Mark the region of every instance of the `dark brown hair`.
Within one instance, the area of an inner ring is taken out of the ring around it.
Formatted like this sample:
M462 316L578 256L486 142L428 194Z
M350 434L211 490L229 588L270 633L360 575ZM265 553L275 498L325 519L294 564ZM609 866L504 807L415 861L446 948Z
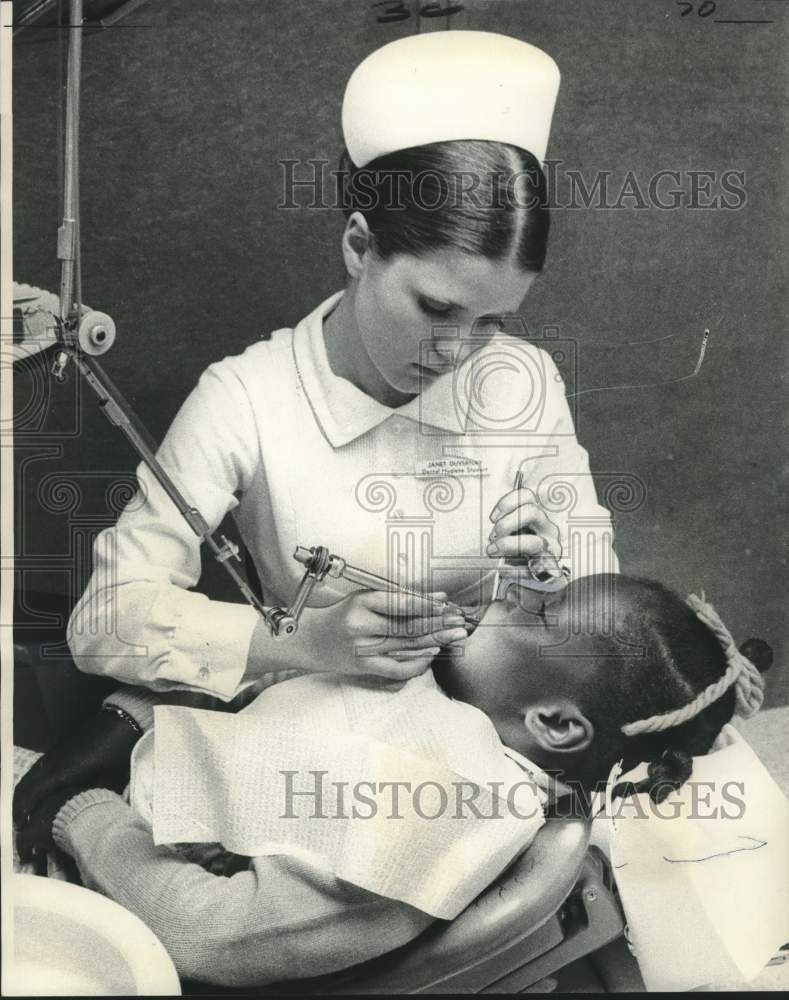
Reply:
M357 210L364 215L372 234L376 253L385 259L396 254L421 255L440 248L497 259L513 258L524 271L541 272L545 261L550 220L545 175L534 155L515 146L490 141L464 140L435 143L406 149L382 156L359 170L344 152L340 167L343 195L342 203L346 216Z

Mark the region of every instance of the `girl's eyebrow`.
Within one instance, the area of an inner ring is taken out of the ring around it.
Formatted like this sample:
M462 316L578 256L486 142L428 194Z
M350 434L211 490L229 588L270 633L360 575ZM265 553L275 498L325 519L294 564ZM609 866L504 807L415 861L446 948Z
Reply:
M438 296L433 295L416 287L415 292L417 298L448 312L453 311L458 311L462 312L467 311L469 307L455 301ZM522 300L513 310L500 310L483 314L476 318L481 320L488 319L499 319L513 317L518 315Z
M444 309L464 310L466 307L461 304L442 297L433 295L418 288L416 290L417 297L436 305Z

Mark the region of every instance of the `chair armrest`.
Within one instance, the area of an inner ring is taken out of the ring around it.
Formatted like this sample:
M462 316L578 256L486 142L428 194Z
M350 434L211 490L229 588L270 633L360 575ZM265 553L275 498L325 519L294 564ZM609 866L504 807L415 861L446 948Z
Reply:
M474 979L488 982L505 975L522 963L515 946L550 921L575 886L586 856L591 825L586 819L549 819L529 846L508 869L452 922L438 921L412 942L380 958L327 977L277 985L277 991L317 994L346 993L411 993L439 986L445 991L450 982L472 970ZM560 931L550 927L545 942L546 950L557 944ZM513 950L510 960L504 953Z

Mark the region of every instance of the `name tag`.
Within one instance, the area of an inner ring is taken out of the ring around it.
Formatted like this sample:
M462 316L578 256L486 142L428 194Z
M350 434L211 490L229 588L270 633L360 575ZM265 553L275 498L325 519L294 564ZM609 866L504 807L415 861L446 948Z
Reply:
M464 456L433 458L417 462L415 468L415 475L420 478L453 476L454 477L469 477L478 478L489 475L489 469L481 460Z

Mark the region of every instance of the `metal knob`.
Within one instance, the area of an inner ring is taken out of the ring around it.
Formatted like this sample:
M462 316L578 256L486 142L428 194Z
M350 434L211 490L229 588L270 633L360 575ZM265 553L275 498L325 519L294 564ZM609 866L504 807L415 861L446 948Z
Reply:
M81 349L85 354L96 356L106 353L113 345L116 335L116 330L114 322L110 316L105 313L90 310L81 317L77 331L77 339Z
M298 628L298 624L295 618L287 612L278 608L270 610L269 617L272 631L275 636L279 636L284 635L288 636L294 634Z

